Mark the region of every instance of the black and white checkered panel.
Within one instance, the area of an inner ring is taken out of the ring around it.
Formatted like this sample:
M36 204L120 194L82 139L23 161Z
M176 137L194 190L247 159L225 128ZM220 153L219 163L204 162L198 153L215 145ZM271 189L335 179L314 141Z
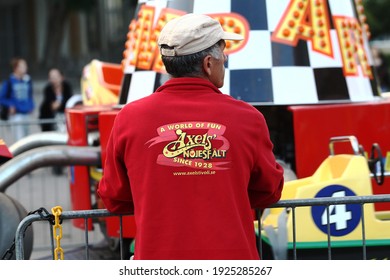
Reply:
M255 105L266 104L284 105L291 104L306 104L348 101L365 101L373 99L379 95L377 82L361 75L344 77L342 65L342 59L336 30L331 22L331 34L334 54L333 58L314 51L310 41L300 40L296 47L271 41L271 36L289 4L290 0L195 0L193 6L193 12L209 14L218 13L238 13L247 19L250 27L249 39L245 47L238 52L229 55L225 75L225 83L221 91L236 98ZM161 82L161 75L157 75L152 71L137 71L132 75L127 102L137 99L147 92L151 93ZM354 0L328 0L329 18L335 15L340 16L356 17L355 13ZM365 47L369 57L370 65L372 65L371 53L367 41Z
M298 104L326 102L335 102L343 100L352 101L363 101L372 99L378 95L377 84L361 74L355 77L345 77L343 73L342 61L337 34L332 23L331 33L334 55L334 59L317 52L313 51L311 41L300 40L296 47L270 41L270 38L290 1L286 0L257 0L249 1L231 0L232 12L237 12L247 18L251 27L249 42L242 51L230 55L226 72L227 82L223 90L234 97L251 103ZM339 15L355 17L355 13L353 0L328 0L330 19L334 15ZM251 8L247 9L248 2L251 2ZM370 54L367 44L366 49Z

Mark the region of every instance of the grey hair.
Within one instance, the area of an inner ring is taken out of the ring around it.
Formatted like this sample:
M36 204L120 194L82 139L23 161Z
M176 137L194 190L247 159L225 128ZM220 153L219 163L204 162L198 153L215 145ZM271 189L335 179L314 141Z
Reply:
M198 52L194 54L179 56L166 56L162 55L162 60L165 66L167 72L173 77L198 77L203 76L203 67L202 69L203 60L207 55L211 55L213 58L218 59L221 57L221 52L220 45L223 40L221 40L212 46L202 51ZM161 47L167 47L166 45Z

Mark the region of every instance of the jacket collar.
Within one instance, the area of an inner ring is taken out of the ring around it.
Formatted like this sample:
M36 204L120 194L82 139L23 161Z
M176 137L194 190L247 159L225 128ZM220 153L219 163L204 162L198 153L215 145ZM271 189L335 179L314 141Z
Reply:
M179 78L172 78L164 83L164 84L157 89L156 92L160 92L168 89L172 87L176 87L180 85L181 89L188 88L192 90L208 90L206 89L211 90L215 92L215 93L222 94L222 92L215 86L209 81L201 78L191 77L183 77Z

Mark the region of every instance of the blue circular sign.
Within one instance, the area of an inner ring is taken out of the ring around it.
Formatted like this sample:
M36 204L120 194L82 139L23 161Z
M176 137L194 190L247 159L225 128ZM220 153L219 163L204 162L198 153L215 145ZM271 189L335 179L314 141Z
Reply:
M346 235L350 233L357 227L361 220L362 213L361 204L341 204L337 205L329 205L329 214L330 236L342 236ZM315 197L336 197L357 196L353 191L346 187L341 185L329 185L318 192ZM328 234L328 215L326 210L327 206L313 206L311 209L312 216L314 221L316 225L320 230L326 234Z

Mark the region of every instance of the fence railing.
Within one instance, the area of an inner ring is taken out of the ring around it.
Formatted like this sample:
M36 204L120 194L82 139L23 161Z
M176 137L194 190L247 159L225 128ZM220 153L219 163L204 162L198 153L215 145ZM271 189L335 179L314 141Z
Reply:
M23 126L27 128L28 134L32 134L37 133L42 131L41 125L48 124L64 128L65 126L65 120L63 117L59 117L55 119L36 119L32 118L31 120L27 121L21 121L15 122L0 120L0 138L4 140L7 145L10 146L20 140L15 138L15 134L13 132L13 128L20 126Z
M293 223L292 229L293 233L293 255L292 259L298 259L296 233L297 229L295 224L296 216L296 209L302 207L325 206L327 210L328 222L327 229L328 227L327 237L328 241L327 256L330 261L332 258L332 238L330 232L329 218L330 212L329 207L333 205L343 205L356 204L360 205L362 212L361 220L360 222L362 226L361 241L362 259L367 259L366 223L365 222L367 218L364 214L364 205L373 203L390 202L390 195L374 195L370 196L327 197L308 199L281 200L269 208L287 208L291 214ZM104 209L80 211L62 211L61 220L67 220L83 218L87 225L88 219L116 216L120 219L120 245L123 241L122 235L123 227L122 219L123 215L116 215L111 213ZM15 245L16 259L24 259L23 237L26 230L33 222L38 221L47 220L47 217L37 214L27 216L20 223L15 236ZM261 215L258 215L258 219L257 224L261 227L256 229L259 234L258 243L259 254L262 258L263 249L262 236L263 229ZM89 259L89 234L86 229L84 237L84 249L85 259ZM51 242L53 239L53 232L51 232ZM54 243L52 242L52 253L54 249ZM122 260L123 253L121 250L120 256ZM390 231L387 238L390 240ZM374 217L369 217L369 219L374 219Z

